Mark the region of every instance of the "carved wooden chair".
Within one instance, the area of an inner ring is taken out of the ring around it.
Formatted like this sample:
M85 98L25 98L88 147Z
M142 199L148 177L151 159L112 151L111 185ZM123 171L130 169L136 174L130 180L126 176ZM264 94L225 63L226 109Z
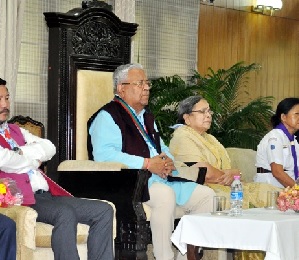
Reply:
M113 98L112 81L112 72L120 65L130 62L131 46L131 38L135 33L138 25L121 21L112 11L112 7L101 1L89 1L82 4L82 8L75 8L65 13L44 13L49 30L49 40L48 107L48 127L47 136L55 145L58 153L48 162L47 169L48 175L76 196L92 198L109 198L116 203L118 228L116 243L124 237L128 237L129 245L134 244L133 239L122 234L120 227L126 219L134 222L136 215L132 206L132 196L125 187L134 189L135 184L128 184L129 180L140 175L138 171L133 171L126 169L120 164L99 164L88 160L86 147L87 133L87 119L100 107ZM127 171L130 175L119 174ZM114 183L114 179L119 179L119 183ZM126 243L120 242L124 247ZM122 198L121 194L127 195ZM128 179L123 176L130 176Z
M45 136L45 128L43 124L42 123L32 119L31 117L27 116L18 115L13 117L7 122L16 124L23 128L24 128L34 135L44 138Z
M143 170L132 170L119 163L110 163L96 162L88 160L87 141L87 122L90 116L113 98L112 72L103 73L98 71L77 70L77 97L76 134L76 160L65 160L58 165L58 180L59 184L76 196L91 198L99 198L111 201L116 206L117 232L116 245L119 250L129 251L145 260L145 254L148 243L151 243L151 233L149 227L149 222L146 221L146 215L142 206L144 187L147 183L150 172ZM89 93L93 93L92 97Z
M131 38L135 33L138 25L120 21L106 4L100 1L92 1L89 5L73 9L66 13L44 13L49 29L49 60L48 91L49 95L48 106L48 138L57 146L57 154L47 165L49 175L72 194L81 197L105 199L113 202L116 208L117 230L116 246L130 256L118 256L122 259L146 259L145 251L148 243L151 243L151 234L148 221L149 217L143 207L144 187L147 183L149 172L142 170L132 170L119 163L99 163L88 160L87 145L87 122L91 115L113 98L112 72L120 65L130 63L131 43Z

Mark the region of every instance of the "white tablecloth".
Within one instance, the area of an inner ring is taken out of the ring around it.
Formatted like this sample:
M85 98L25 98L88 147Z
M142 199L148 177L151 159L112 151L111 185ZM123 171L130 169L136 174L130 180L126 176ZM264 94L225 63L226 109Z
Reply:
M172 241L184 255L187 250L187 244L204 247L217 248L228 248L248 250L257 250L266 251L266 260L299 260L299 214L292 211L282 212L277 210L259 209L243 210L243 215L238 217L224 216L218 216L207 213L183 216L180 221L171 238Z

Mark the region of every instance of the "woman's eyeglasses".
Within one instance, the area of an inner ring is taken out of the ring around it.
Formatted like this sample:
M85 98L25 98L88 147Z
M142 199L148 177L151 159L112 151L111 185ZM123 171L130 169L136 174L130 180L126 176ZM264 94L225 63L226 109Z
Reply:
M190 112L194 112L204 115L206 115L208 112L211 116L215 113L213 111L209 109L204 109L206 110L193 110Z

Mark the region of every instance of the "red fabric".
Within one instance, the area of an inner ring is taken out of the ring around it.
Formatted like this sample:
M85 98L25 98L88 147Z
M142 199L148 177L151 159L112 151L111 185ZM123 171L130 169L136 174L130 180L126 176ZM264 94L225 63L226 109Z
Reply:
M7 149L11 150L11 147L10 146L6 141L2 135L0 135L0 146L4 147L2 148L7 148Z
M21 146L25 145L26 142L25 141L24 137L21 132L21 130L18 125L14 124L8 124L9 129L10 133L10 136L16 141L19 146Z
M2 171L0 171L0 178L10 178L14 180L15 180L17 186L21 191L23 195L23 201L22 205L30 205L35 204L35 202L34 193L33 193L29 178L28 174L24 173L24 174L11 173L7 173Z
M48 184L50 193L54 196L73 196L73 195L64 189L59 185L47 176L45 173L41 172L44 177L46 180Z

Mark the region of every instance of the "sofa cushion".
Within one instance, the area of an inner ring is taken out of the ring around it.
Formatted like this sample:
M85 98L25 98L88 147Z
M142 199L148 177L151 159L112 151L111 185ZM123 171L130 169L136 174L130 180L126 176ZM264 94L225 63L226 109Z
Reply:
M121 171L121 169L125 169L129 168L125 165L120 163L114 162L97 162L90 160L66 160L62 162L61 162L58 167L58 171L62 172L63 171Z
M51 237L53 226L51 225L39 222L36 222L36 235L35 239L36 247L40 247L49 248L51 247ZM77 243L78 245L82 244L86 244L89 232L89 226L84 224L78 224L77 229ZM115 206L112 202L104 200L100 200L107 203L113 208L114 215L113 220L113 238L117 237L116 236L116 210ZM88 199L91 200L98 200L96 199ZM84 199L86 198L81 198Z
M36 247L45 247L50 248L51 246L51 238L53 226L52 225L39 222L37 222L36 225ZM86 244L87 242L88 233L89 229L89 226L84 224L78 224L77 231L77 244Z

